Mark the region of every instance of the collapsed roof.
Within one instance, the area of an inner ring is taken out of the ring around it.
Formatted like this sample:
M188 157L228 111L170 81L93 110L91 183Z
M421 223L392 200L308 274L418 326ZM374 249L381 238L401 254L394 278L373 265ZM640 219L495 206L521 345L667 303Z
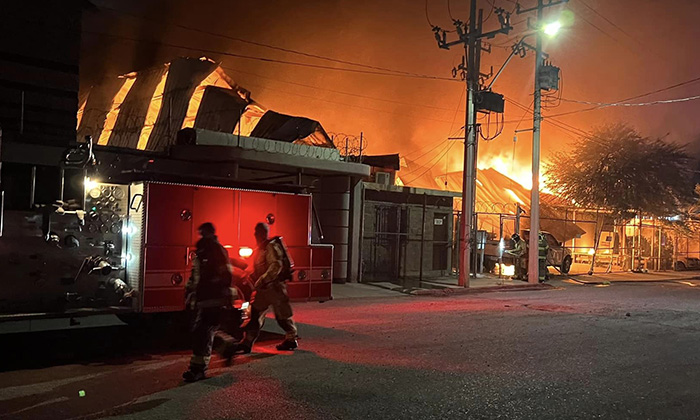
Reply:
M498 214L516 214L516 202L525 212L526 217L530 212L530 190L524 187L516 181L494 169L477 170L476 203L476 211L480 213L480 228L497 228L499 224ZM560 207L565 207L565 203L559 198L541 191L540 196L541 230L551 232L559 241L565 241L582 236L586 232L571 221L567 221L567 213ZM402 164L402 169L407 169L405 174L398 173L402 182L414 187L429 188L456 191L462 191L462 172L443 173L437 176L429 171L421 170L420 166L404 160ZM521 229L529 228L529 218L525 217ZM412 166L417 167L411 172Z
M361 162L370 166L383 169L392 169L396 171L400 170L400 158L399 154L390 154L388 155L366 155L361 157Z
M281 114L267 109L251 99L251 93L228 76L218 64L208 59L179 58L163 65L109 79L91 89L81 103L78 113L78 140L90 134L98 145L104 145L156 151L163 150L175 143L178 131L184 128L196 128L324 147L334 147L329 137L319 122L311 119Z

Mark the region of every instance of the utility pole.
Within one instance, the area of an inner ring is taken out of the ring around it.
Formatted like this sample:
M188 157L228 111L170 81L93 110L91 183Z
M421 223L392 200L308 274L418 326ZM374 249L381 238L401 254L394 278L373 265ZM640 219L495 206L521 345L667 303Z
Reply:
M533 113L532 174L532 181L530 215L530 229L528 261L528 282L536 284L539 282L539 263L538 259L540 222L540 191L539 180L540 176L541 134L541 124L542 120L541 107L542 88L549 90L550 86L542 87L542 70L544 63L544 58L542 42L542 32L544 9L569 1L567 0L554 1L550 0L545 5L544 0L537 0L537 6L531 9L521 10L518 3L517 14L525 13L536 10L537 14L537 20L534 26L536 39L535 52L535 71Z
M466 70L466 82L467 96L465 123L463 172L462 205L460 233L460 253L458 286L469 287L470 273L470 256L472 252L472 225L474 218L474 212L476 167L474 163L477 159L476 146L477 138L476 134L474 102L475 90L477 86L479 70L476 66L476 54L481 53L477 50L476 41L476 0L470 0L470 15L467 39L464 45L467 65Z
M501 33L506 34L512 29L510 25L510 14L499 8L495 9L501 28L487 33L482 32L483 10L479 11L478 18L476 4L477 0L471 0L468 27L458 20L453 20L458 37L455 41L447 42L445 31L436 26L432 28L439 48L446 49L458 44L463 44L465 53L464 60L457 68L453 69L453 77L460 71L466 83L466 102L463 169L462 203L459 238L459 273L458 286L469 287L469 280L471 264L470 256L475 244L474 216L476 192L477 146L478 135L477 131L475 98L479 90L481 42L481 38L492 38Z
M540 31L536 31L535 69L533 123L532 167L532 178L530 222L530 230L528 264L528 282L536 284L539 282L539 232L540 228L539 189L541 144L540 140L541 130L541 90L539 74L543 59L542 54L542 35ZM543 0L538 0L537 13L537 26L539 26L543 15Z

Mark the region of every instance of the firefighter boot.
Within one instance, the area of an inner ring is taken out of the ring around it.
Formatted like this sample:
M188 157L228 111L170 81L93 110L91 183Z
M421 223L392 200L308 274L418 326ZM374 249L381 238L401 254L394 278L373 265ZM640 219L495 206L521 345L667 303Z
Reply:
M285 339L284 341L276 346L276 349L280 351L292 351L298 348L298 343L296 339Z
M221 354L223 359L225 360L225 366L231 366L233 357L237 354L249 354L251 351L251 346L245 343L241 342L237 343L228 344L222 352Z
M184 381L189 383L198 381L206 378L205 369L200 367L190 366L189 370L185 371L182 376Z
M231 357L236 354L249 354L252 349L252 345L243 341L230 345L226 350L224 354L225 357Z

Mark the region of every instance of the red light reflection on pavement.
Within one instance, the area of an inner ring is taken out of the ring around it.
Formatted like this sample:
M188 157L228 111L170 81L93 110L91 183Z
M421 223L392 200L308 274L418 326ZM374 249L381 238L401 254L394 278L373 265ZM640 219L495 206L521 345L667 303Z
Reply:
M263 377L252 372L241 371L234 373L235 382L224 388L208 393L191 408L192 418L207 419L238 418L268 420L282 417L286 419L324 419L329 417L314 410L288 396L280 381L272 378Z

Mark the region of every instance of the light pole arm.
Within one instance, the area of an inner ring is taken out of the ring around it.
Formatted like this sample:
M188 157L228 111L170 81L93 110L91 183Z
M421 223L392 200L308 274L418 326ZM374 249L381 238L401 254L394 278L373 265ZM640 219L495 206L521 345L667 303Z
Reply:
M510 54L496 74L489 84L486 88L486 90L490 90L504 70L507 65L509 64L510 60L514 57L518 50L519 50L518 45L520 45L525 38L524 36L512 49L511 53Z
M511 60L515 55L519 53L525 49L533 49L535 48L525 43L525 39L537 33L530 33L523 36L517 43L513 45L512 50L510 54L489 84L486 88L486 90L490 90ZM525 57L522 54L521 57Z

